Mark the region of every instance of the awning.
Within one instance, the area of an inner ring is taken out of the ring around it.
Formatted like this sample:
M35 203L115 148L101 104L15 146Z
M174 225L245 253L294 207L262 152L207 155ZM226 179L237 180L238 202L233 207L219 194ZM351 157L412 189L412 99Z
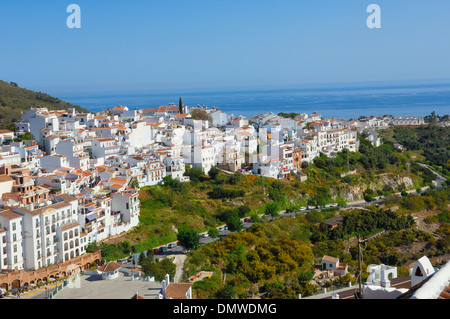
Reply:
M93 220L98 218L97 215L98 214L91 214L93 215L86 216L86 218L89 222Z

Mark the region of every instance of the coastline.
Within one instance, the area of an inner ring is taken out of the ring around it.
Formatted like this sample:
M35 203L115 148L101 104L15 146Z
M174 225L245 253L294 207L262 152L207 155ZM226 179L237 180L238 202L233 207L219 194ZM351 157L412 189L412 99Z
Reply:
M148 93L140 91L119 93L115 92L105 93L65 93L62 98L85 108L93 112L97 112L106 108L122 105L138 109L150 108L177 102L181 95L185 104L192 107L198 105L214 106L229 114L246 116L248 118L261 113L270 112L277 114L281 112L309 113L318 112L325 117L342 118L348 119L363 116L380 116L384 115L405 116L425 116L434 111L438 114L445 114L450 107L450 82L445 83L398 85L338 87L338 86L307 88L264 89L203 90L205 91L196 90L175 92L157 93Z

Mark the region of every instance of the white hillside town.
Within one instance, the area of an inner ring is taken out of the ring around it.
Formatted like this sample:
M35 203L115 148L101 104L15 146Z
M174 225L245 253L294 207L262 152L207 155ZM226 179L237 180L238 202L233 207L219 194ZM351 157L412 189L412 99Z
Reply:
M352 152L359 151L358 133L365 132L374 146L380 143L376 130L400 123L406 126L424 122L422 118L369 117L361 120L325 119L319 113L303 114L288 118L272 113L264 113L248 118L230 115L215 107L179 107L172 104L151 109L132 110L125 106L119 106L96 113L78 113L75 109L51 110L41 107L32 107L23 114L15 132L3 130L0 160L0 270L5 271L34 271L82 256L90 243L99 242L128 231L139 224L139 187L163 184L166 176L184 183L190 180L185 171L188 166L202 170L206 175L213 166L232 173L254 174L279 179L295 176L302 182L307 178L302 171L302 162L311 162L322 153L332 158L345 149ZM32 139L19 139L26 134Z

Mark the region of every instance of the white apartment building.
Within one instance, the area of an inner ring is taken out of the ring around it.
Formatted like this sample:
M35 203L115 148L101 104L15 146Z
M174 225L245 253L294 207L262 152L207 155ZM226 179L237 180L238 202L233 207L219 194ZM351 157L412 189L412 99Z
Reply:
M128 224L127 226L128 230L138 225L139 221L139 214L140 210L139 205L139 194L138 190L134 189L129 189L122 192L111 193L112 203L112 207L111 205L112 212L119 213L121 217L121 221Z
M276 178L277 180L280 176L282 161L281 159L271 159L265 154L259 154L251 156L252 169L252 173L267 177Z
M65 260L64 257L65 253L64 246L65 242L61 236L61 227L71 224L76 221L77 213L72 204L64 201L34 209L22 207L14 208L13 211L18 214L22 215L23 219L25 236L23 241L24 247L24 254L25 260L24 265L26 270L32 270L58 263ZM73 248L79 256L81 253L79 235L78 233L77 241L78 245Z
M183 148L183 155L185 162L193 167L202 169L205 174L207 174L211 168L216 165L215 156L215 150L214 146L210 145L200 146L192 145L188 145Z
M93 158L102 158L106 160L107 159L111 157L115 157L119 155L120 151L120 145L116 140L112 138L108 138L100 137L101 138L96 138L92 140L91 145L91 150Z
M21 215L9 210L0 211L0 269L20 270L24 268L24 250L22 239L23 230L22 217Z
M0 149L0 166L8 165L12 165L17 164L17 165L21 163L21 154L15 151L11 151L7 150L3 151L4 150Z
M146 163L143 170L143 174L141 178L139 179L138 180L140 187L145 186L161 184L163 180L163 179L166 175L166 168L163 163L158 160L154 160Z
M171 175L173 180L174 179L183 182L189 181L189 177L188 176L184 176L185 170L185 162L184 157L180 156L169 156L167 157L166 157L162 160L166 168L166 176Z
M218 109L217 109L210 111L210 115L212 119L212 121L211 125L217 127L219 127L227 125L229 123L229 119L227 114L222 111Z
M85 150L84 143L66 139L66 140L59 141L56 145L56 153L67 157L70 167L79 168L77 169L87 170L89 167L89 154Z
M66 156L61 155L57 154L55 154L51 155L45 156L40 159L40 168L46 171L52 171L58 168L63 167L69 167L70 165L68 160Z
M425 124L424 119L423 117L403 116L396 116L391 118L391 124L394 125L399 125L403 126L408 125L423 125Z
M183 144L185 129L186 131L185 126L177 124L171 124L173 125L168 125L164 128L159 131L159 142L169 147L180 146Z
M131 127L130 135L128 139L130 146L138 149L149 145L155 142L154 134L155 133L151 125L149 125L144 121L139 121L131 123L130 129Z
M298 146L301 151L301 154L302 162L305 161L309 163L311 163L313 159L319 155L317 147L317 136L315 136L311 138L306 138L298 142Z
M83 232L85 237L82 244L88 244L92 242L98 242L105 239L110 236L117 234L112 228L114 224L114 220L112 217L112 212L111 197L100 194L102 193L96 194L95 193L88 196L79 197L78 216L78 222Z

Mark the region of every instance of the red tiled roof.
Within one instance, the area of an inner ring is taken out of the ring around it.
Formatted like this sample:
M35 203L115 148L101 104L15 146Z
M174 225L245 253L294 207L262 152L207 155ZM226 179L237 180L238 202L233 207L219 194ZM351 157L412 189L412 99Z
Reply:
M192 284L188 283L170 283L165 290L166 296L173 299L187 299L186 295L188 291L192 286Z
M115 262L111 261L97 269L100 271L103 272L111 272L121 268L122 266L119 264Z

